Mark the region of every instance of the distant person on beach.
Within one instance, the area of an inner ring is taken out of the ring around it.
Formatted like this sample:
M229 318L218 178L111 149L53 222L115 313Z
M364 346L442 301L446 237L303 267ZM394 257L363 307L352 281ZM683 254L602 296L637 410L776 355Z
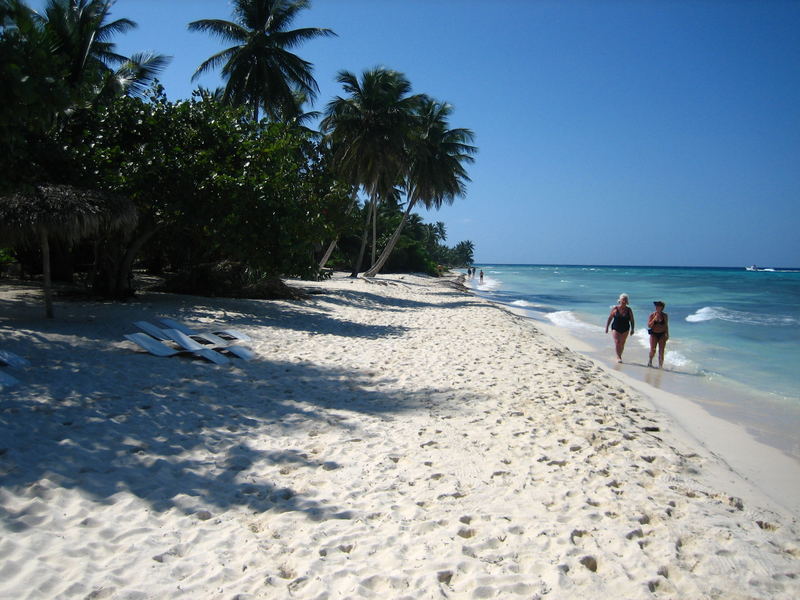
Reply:
M628 305L629 299L627 294L621 294L618 300L618 304L612 308L606 324L605 332L608 333L610 324L612 330L612 334L615 344L615 349L618 363L622 363L622 356L627 338L629 334L633 334L635 326L633 313Z
M480 281L480 283L483 283L484 275L484 274L483 270L481 270L479 275Z
M669 326L667 313L663 312L666 304L662 301L654 301L655 311L649 315L647 326L650 337L650 351L649 355L648 366L653 367L652 363L657 347L659 355L659 368L663 367L665 348L666 343L669 338Z

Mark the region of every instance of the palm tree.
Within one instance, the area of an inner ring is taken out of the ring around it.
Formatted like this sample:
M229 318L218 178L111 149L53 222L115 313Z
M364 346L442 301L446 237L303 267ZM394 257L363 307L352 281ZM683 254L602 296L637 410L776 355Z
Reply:
M474 261L474 243L469 240L465 240L458 243L453 249L453 258L456 266L466 267L471 265Z
M0 159L23 155L24 142L33 135L37 137L47 137L45 133L52 125L56 114L62 113L69 105L69 90L65 84L66 70L62 62L53 52L53 40L42 28L38 15L21 0L0 0L0 80L3 84L0 88ZM4 165L0 179L12 170Z
M110 37L128 31L136 25L128 19L109 20L112 0L49 0L41 13L37 13L21 0L0 0L0 75L4 85L0 91L0 151L4 156L21 157L28 151L41 157L52 155L52 148L46 144L55 128L61 126L79 109L105 102L121 94L141 96L155 76L167 63L167 57L151 54L138 54L129 58L116 53Z
M168 65L169 57L151 53L138 53L128 58L115 52L115 44L110 41L114 35L125 33L136 27L136 23L126 18L109 21L110 12L115 0L49 0L42 15L37 15L41 27L51 38L54 50L65 64L67 83L77 98L95 102L126 93L135 96L142 96L155 76Z
M383 250L380 257L364 275L368 277L374 277L383 266L394 248L407 219L417 202L421 202L429 209L439 209L445 202L451 204L456 198L465 195L465 183L470 181L463 163L471 163L478 148L470 144L474 138L473 132L467 129L450 129L448 119L453 110L450 105L425 97L419 106L419 126L412 136L409 146L409 166L406 179L406 186L408 194L407 208L399 225Z
M382 198L391 198L397 185L401 184L406 167L406 148L408 136L414 125L416 108L422 96L410 95L411 85L403 74L383 68L377 68L362 72L361 81L350 71L340 71L337 80L349 97L336 97L328 104L321 128L327 135L332 148L334 166L344 180L353 185L362 187L369 198L361 247L352 275L356 277L361 266L368 235L369 224L374 215L377 202Z
M235 21L205 19L188 23L189 30L209 33L233 45L210 57L197 68L193 80L205 72L222 66L221 72L225 83L225 100L233 105L250 107L254 120L258 120L259 110L263 108L267 115L276 120L297 117L300 113L295 94L301 91L312 103L318 91L318 86L312 75L312 64L289 51L301 43L319 37L336 35L332 30L321 28L288 29L301 11L310 7L309 0L233 0Z

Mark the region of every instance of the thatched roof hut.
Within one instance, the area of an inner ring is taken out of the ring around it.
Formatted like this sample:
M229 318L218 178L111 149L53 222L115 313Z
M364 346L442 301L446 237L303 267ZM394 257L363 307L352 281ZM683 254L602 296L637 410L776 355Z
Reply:
M33 187L30 191L14 193L0 198L0 239L9 245L24 240L39 239L42 246L46 313L49 318L53 316L50 283L49 238L53 237L72 242L112 229L132 230L137 222L137 209L130 199L116 195L64 185L42 184Z
M109 229L132 229L137 223L137 212L134 204L127 198L116 195L64 185L43 184L35 186L30 192L18 192L0 198L0 238L13 242L38 238L42 229L47 230L49 236L73 242Z

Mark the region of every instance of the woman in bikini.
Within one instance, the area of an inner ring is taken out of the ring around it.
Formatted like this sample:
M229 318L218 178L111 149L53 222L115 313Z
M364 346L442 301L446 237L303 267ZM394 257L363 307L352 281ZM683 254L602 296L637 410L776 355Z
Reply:
M607 321L605 329L607 334L610 326L611 326L617 358L617 362L622 363L622 355L628 335L634 333L634 316L632 311L628 305L629 301L627 294L621 294L618 300L618 304L613 307Z
M650 335L650 349L648 366L653 367L652 363L657 347L659 352L659 368L663 367L665 348L666 343L669 338L669 326L667 313L662 312L666 305L661 301L654 301L655 311L648 317L648 332Z

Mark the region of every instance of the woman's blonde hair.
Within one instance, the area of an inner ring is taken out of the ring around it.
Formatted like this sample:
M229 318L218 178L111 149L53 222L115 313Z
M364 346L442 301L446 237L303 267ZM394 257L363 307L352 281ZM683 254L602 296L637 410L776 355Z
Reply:
M627 294L623 293L619 295L618 302L621 302L623 299L629 302L629 298Z

